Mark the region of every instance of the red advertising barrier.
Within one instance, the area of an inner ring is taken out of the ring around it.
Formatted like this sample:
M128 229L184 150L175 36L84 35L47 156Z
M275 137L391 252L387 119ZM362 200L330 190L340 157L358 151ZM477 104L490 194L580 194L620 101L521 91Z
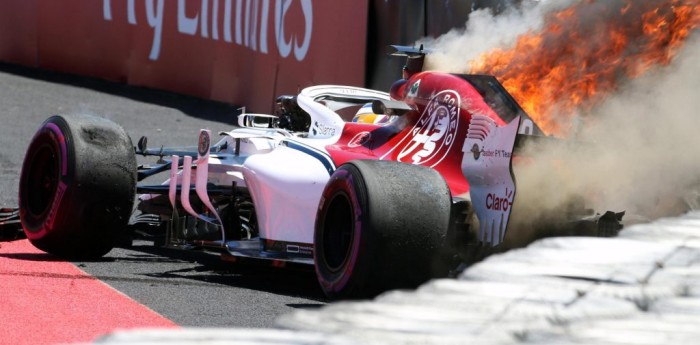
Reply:
M36 24L37 20L37 0L18 1L3 1L0 4L0 60L15 63L23 64L33 66L37 66L37 28Z
M271 111L275 95L295 92L308 85L330 83L363 86L365 82L365 56L368 0L94 0L5 0L0 3L0 60L157 88L246 106L255 111Z

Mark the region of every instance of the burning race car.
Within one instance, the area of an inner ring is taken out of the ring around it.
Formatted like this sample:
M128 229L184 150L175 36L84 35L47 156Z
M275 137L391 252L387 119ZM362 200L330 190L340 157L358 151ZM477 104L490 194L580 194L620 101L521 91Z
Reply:
M295 96L280 96L276 115L243 113L237 118L241 128L219 133L221 139L213 142L211 130L200 130L196 148L150 148L144 136L134 149L130 138L120 126L108 120L89 116L52 116L39 127L27 151L21 173L18 210L5 209L0 215L0 230L6 239L25 235L37 248L64 258L98 258L110 251L125 234L139 234L155 239L157 244L175 248L205 250L228 256L300 263L314 266L321 287L330 299L368 297L389 289L413 287L433 277L443 276L474 256L474 249L488 252L502 247L517 192L511 166L515 149L525 141L547 138L494 77L483 75L461 75L422 71L423 49L394 46L392 54L407 57L404 78L394 84L389 93L355 87L327 85L308 87ZM591 229L594 234L616 233L621 214L572 219L578 229ZM137 166L136 155L158 157L157 164ZM145 184L149 177L169 172L169 178L161 184Z

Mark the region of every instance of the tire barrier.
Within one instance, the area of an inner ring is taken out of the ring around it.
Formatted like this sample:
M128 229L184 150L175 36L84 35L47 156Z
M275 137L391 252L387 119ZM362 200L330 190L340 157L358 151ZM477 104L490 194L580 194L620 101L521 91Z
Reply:
M318 310L302 310L280 317L277 322L278 329L258 330L233 329L222 331L225 339L245 339L254 344L292 343L327 344L361 343L366 344L462 344L469 343L490 344L549 343L566 344L597 343L616 344L694 344L700 337L700 289L700 212L692 212L677 218L661 219L649 224L635 225L623 230L617 238L560 237L540 240L525 248L495 255L467 269L456 279L433 280L414 291L397 290L385 293L370 301L333 303ZM119 333L98 340L102 344L122 344L123 334ZM158 333L161 339L180 339L178 333L147 331ZM216 339L206 336L207 330L189 330L183 332L199 333L198 341ZM138 340L139 334L155 334L137 331L126 333ZM246 338L252 331L257 338Z

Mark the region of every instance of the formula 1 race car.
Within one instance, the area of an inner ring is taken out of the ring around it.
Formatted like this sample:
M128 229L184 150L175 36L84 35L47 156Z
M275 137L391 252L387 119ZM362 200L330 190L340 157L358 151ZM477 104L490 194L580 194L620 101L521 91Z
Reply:
M27 151L20 179L19 210L4 210L0 222L6 228L21 221L24 234L39 249L66 258L98 258L110 251L125 232L150 235L161 245L184 249L202 249L228 256L300 263L314 266L321 286L329 299L369 297L389 289L413 287L433 277L445 275L466 259L468 248L498 248L504 240L516 194L512 165L514 149L522 142L544 137L540 129L493 76L422 72L423 48L393 46L392 54L407 57L404 78L393 84L390 93L355 87L326 85L305 88L296 96L279 96L277 114L241 114L238 118L239 128L218 133L222 139L213 142L211 130L201 130L195 148L150 148L144 136L135 147L122 127L108 120L87 115L51 116L37 131ZM591 226L601 228L604 220L612 220L614 230L619 228L620 213L586 219ZM137 165L136 155L159 157L156 165ZM170 172L163 184L144 184L149 177Z

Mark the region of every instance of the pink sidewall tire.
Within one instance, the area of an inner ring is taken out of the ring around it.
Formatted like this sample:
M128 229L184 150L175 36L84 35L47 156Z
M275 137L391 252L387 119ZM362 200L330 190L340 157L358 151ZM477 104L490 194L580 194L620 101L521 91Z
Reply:
M346 299L371 298L384 291L401 288L413 288L434 277L443 276L448 270L444 267L437 267L444 247L450 220L451 197L448 186L438 172L424 167L389 161L360 160L344 164L333 173L323 192L316 219L314 238L314 259L317 277L323 291L331 299Z
M73 115L69 116L55 115L46 120L36 132L27 150L21 172L19 191L20 218L25 233L32 244L43 251L68 259L95 259L104 255L113 248L121 232L125 231L134 204L136 180L136 161L130 138L120 126L106 119L85 115Z

